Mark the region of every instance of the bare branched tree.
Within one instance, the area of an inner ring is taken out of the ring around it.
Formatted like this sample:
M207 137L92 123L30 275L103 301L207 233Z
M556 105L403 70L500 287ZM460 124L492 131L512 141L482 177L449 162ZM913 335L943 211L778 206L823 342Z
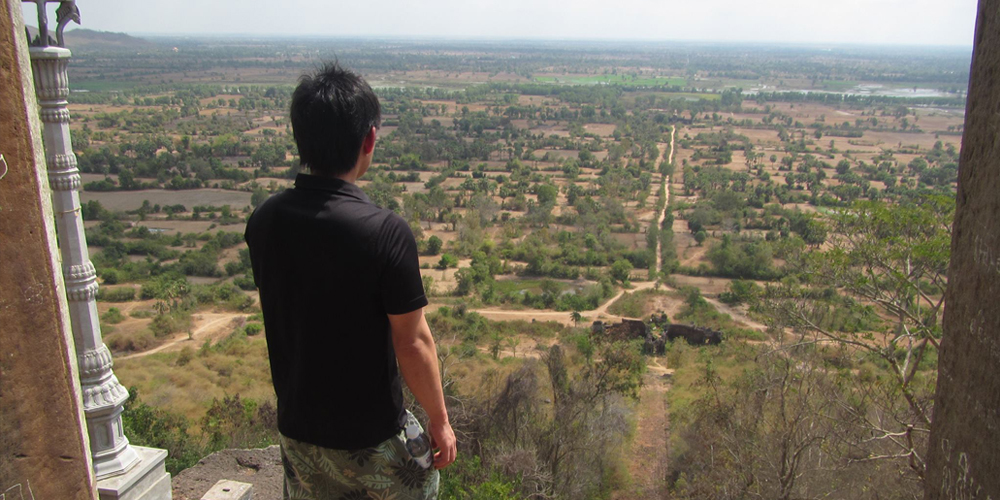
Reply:
M926 444L932 416L936 351L939 345L955 200L945 197L928 197L917 202L890 205L876 202L860 203L832 214L829 240L831 248L808 255L797 280L789 280L767 287L754 308L769 320L778 332L787 329L800 334L792 343L832 343L846 346L850 352L874 361L888 377L854 377L854 388L841 404L853 423L866 430L864 438L854 444L853 461L902 460L918 482L924 478Z

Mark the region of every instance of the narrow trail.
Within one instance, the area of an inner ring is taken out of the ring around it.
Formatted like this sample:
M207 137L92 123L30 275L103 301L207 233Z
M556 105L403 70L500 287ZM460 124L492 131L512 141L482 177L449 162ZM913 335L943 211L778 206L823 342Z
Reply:
M669 388L668 380L674 371L661 365L657 357L649 357L644 382L636 409L636 434L627 453L628 468L632 483L630 488L615 493L612 498L616 500L633 499L660 499L666 496L666 475L668 471L668 414L666 394ZM665 200L664 207L658 218L658 227L662 227L669 206L670 186L670 176L663 175L662 183ZM669 163L673 161L676 127L672 127L670 147L665 160ZM662 258L661 243L658 239L656 249L656 269L662 273Z
M657 228L661 228L667 212L670 200L670 176L663 175L662 184L665 200L664 207L658 217ZM676 126L671 127L671 136L669 152L667 158L667 164L672 163L674 154ZM662 273L662 261L661 242L658 238L656 249L656 269Z
M539 310L535 309L515 310L506 310L486 308L472 310L488 319L504 321L517 320L557 321L565 325L572 325L571 312L567 311ZM608 313L608 308L626 293L631 293L655 287L655 282L642 282L633 284L633 288L620 290L617 294L592 311L581 311L584 321L607 320L619 320L624 317Z
M152 349L124 356L116 356L116 360L125 360L143 357L160 352L178 351L185 346L199 347L206 339L216 340L232 331L231 325L236 320L249 316L241 313L202 313L195 316L195 325L191 331L190 336L187 332L177 333L164 343Z
M714 298L706 297L702 297L720 312L728 315L738 322L742 322L750 328L764 333L767 329L767 326L750 318L743 312L738 309L725 304Z
M657 357L650 357L639 401L636 407L636 433L627 452L628 468L632 482L630 487L616 492L611 497L616 500L634 499L647 500L666 498L666 479L669 454L669 436L667 404L666 394L669 389L669 380L674 370L662 367Z

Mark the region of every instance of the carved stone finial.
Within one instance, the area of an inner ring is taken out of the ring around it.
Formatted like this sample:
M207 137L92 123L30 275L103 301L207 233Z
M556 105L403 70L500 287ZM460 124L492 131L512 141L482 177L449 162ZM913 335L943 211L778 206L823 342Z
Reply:
M57 24L57 42L60 47L65 47L64 36L64 30L67 24L71 21L81 25L80 11L73 0L62 1L56 12Z
M56 12L56 20L57 24L55 45L65 48L64 38L63 33L66 25L71 21L80 24L81 20L79 10L76 5L74 0L21 0L25 2L35 3L37 5L38 25L38 32L37 37L33 40L29 38L29 45L43 47L49 46L53 44L48 27L48 21L46 9L46 4L58 2L60 5Z

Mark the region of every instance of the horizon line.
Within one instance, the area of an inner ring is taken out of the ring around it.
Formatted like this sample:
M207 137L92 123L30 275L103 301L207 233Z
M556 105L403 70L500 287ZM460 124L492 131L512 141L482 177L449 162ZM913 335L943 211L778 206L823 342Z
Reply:
M255 39L292 39L321 40L326 39L349 40L395 40L467 42L520 42L611 43L685 44L777 46L806 47L814 48L827 46L840 47L915 48L934 48L972 50L972 45L937 43L861 42L839 41L789 41L767 40L738 40L630 38L521 37L458 35L388 34L322 34L236 33L131 32L94 29L82 26L66 32L70 33L79 30L119 34L147 38Z

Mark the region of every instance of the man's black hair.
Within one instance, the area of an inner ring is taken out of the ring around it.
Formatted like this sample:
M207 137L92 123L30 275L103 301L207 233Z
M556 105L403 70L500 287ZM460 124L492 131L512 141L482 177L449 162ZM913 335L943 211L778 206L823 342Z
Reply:
M303 75L292 96L290 114L294 137L300 156L300 164L307 167L315 174L337 174L349 171L357 161L364 138L373 126L379 129L381 122L381 110L379 100L369 85L359 75L332 62L325 64L314 73Z

